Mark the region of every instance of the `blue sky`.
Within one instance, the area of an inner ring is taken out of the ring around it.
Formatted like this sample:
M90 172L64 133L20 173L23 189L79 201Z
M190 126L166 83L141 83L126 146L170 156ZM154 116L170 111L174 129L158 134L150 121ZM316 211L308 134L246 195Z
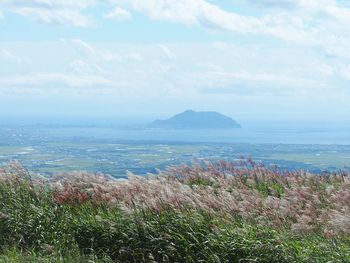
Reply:
M143 117L147 118L167 116L186 109L207 110L216 110L237 118L265 118L324 119L335 118L347 120L350 116L350 36L348 28L350 21L350 7L347 1L325 0L225 0L218 1L196 0L1 0L0 8L0 115L28 116Z

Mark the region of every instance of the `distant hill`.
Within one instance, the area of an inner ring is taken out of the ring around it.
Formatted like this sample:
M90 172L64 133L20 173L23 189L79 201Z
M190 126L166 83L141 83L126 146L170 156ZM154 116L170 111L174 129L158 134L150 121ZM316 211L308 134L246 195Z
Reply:
M175 128L196 129L221 129L240 128L241 126L235 121L231 118L217 112L212 112L206 111L198 112L191 110L187 110L187 111L177 114L170 118L165 120L156 120L150 124L151 127L164 128Z

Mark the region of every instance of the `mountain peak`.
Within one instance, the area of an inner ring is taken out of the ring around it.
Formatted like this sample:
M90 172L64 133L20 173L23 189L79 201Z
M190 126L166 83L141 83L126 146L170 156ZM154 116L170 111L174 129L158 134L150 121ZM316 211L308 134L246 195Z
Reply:
M165 120L157 120L151 123L151 126L155 127L164 128L175 128L196 129L221 129L240 128L239 124L231 118L220 113L212 111L199 111L199 112L192 110L187 110L183 112L178 114L177 114L170 118Z

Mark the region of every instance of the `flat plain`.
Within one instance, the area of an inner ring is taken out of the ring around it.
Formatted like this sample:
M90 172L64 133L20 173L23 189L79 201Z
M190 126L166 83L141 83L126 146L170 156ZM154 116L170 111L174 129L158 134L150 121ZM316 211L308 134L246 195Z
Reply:
M142 139L142 138L128 140L111 135L114 130L108 130L108 133L92 136L96 130L92 128L80 128L80 133L67 129L52 128L47 129L20 127L1 127L0 132L0 163L4 165L12 160L18 160L29 170L34 173L39 173L46 176L51 176L58 172L86 171L91 172L101 172L117 177L125 177L128 171L141 175L149 173L156 173L158 169L164 169L170 166L184 163L188 164L198 162L224 160L232 161L241 157L250 157L259 162L263 162L267 165L276 165L280 168L294 170L306 170L318 173L325 171L350 170L350 145L332 144L304 144L282 143L251 143L206 141L189 142L182 138L170 140L166 138L159 140ZM152 132L146 131L147 135Z

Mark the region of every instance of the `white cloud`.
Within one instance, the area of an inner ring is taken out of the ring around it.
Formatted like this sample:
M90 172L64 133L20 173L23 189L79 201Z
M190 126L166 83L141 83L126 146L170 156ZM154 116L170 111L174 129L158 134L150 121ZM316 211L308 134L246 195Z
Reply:
M132 16L130 12L124 9L119 7L115 7L111 12L104 14L104 17L108 19L115 20L119 21L130 20Z
M316 52L311 53L313 48L308 49L291 47L275 48L266 46L252 45L239 46L221 42L176 44L137 45L91 43L78 39L73 39L31 47L27 54L33 54L30 69L31 74L25 74L21 77L17 67L3 71L2 84L15 87L22 85L33 87L37 84L42 88L56 84L72 87L85 85L98 90L99 85L110 85L110 87L127 86L134 90L136 87L148 92L161 93L160 89L178 90L177 94L206 89L215 89L218 94L230 90L230 86L237 87L231 89L231 93L241 93L244 89L249 90L252 94L264 91L273 93L284 94L306 90L310 93L318 93L333 86L334 79L347 79L348 74L339 74L346 63L334 62L324 63L323 55ZM35 59L38 53L51 55L47 58L43 57L39 65ZM13 49L2 48L13 54ZM49 67L53 62L55 66Z
M172 60L176 59L176 56L167 46L163 45L158 45L166 57L167 59Z
M121 62L122 60L122 56L114 52L107 51L103 50L105 51L101 52L101 58L103 61L110 62Z
M136 52L132 52L130 53L125 57L128 59L132 61L139 62L143 61L143 58L141 54Z
M141 54L137 52L133 51L130 51L124 54L121 54L114 51L113 52L107 49L97 49L92 45L89 43L80 39L61 39L61 42L73 47L80 53L79 55L93 59L96 61L103 62L113 62L134 61L139 62L143 60L143 58Z
M13 11L21 15L31 17L37 20L38 22L48 24L70 24L74 26L81 27L86 27L91 25L92 23L89 18L81 14L75 10L64 9L56 10L49 10L33 8L19 8Z
M267 8L277 8L275 7L282 8L288 8L295 7L297 1L295 0L244 0L247 2L256 5L260 7Z
M84 56L88 56L93 58L97 60L101 60L107 62L119 62L123 60L123 56L117 53L106 50L97 50L90 44L80 39L76 39L66 40L64 39L60 41L63 41L64 43L68 43L68 45L73 44L73 46L79 50ZM132 58L130 59L141 61L142 59L140 55L138 54L132 54L130 55L126 55L127 58Z
M326 47L330 45L339 43L340 40L350 44L350 37L346 33L348 29L347 26L350 22L350 8L340 4L335 0L278 0L245 0L248 2L257 4L258 6L269 7L278 7L278 9L266 9L257 15L248 15L222 9L214 1L196 0L179 0L175 1L161 0L111 0L111 2L118 6L122 6L134 11L144 14L155 20L168 21L180 23L191 26L198 25L212 30L218 29L247 34L271 36L292 43L313 46L319 46ZM237 5L243 4L238 2Z
M78 47L79 50L88 55L92 56L96 55L96 51L95 50L91 45L84 41L80 39L72 39L71 42ZM64 39L63 41L65 41Z
M308 32L302 20L285 12L283 13L273 13L262 16L252 16L227 11L212 3L202 0L180 0L176 1L158 0L151 0L147 1L139 0L114 0L114 4L123 5L137 12L145 14L155 20L162 20L180 23L187 25L199 25L212 30L213 29L225 30L240 33L259 34L273 36L290 42L303 43L309 43L313 41L313 35Z
M4 10L10 12L16 13L20 15L29 17L34 19L41 23L50 24L70 25L80 27L85 27L93 25L92 19L88 16L82 13L82 11L95 4L95 0L74 1L76 0L33 0L29 1L23 0L5 0L0 3L0 7Z
M0 84L2 88L13 87L41 88L52 85L52 86L60 88L69 87L76 87L80 88L89 87L97 88L100 86L110 86L114 84L114 82L106 78L100 76L92 75L79 75L75 74L53 73L34 73L36 74L22 75L18 75L9 77L5 77L0 79Z
M23 96L23 94L43 94L54 101L58 97L69 97L74 93L83 101L95 101L97 95L102 105L105 101L132 102L139 105L146 101L150 103L155 101L177 105L186 101L194 102L204 108L209 104L218 107L225 105L232 105L232 101L242 101L246 99L248 104L255 99L267 106L281 100L299 105L299 97L306 103L321 101L325 97L333 98L328 106L336 109L345 108L345 101L350 99L350 93L345 90L350 77L348 63L340 59L330 59L325 61L322 53L312 47L288 46L272 47L267 44L255 44L235 45L225 42L148 44L92 43L78 39L30 44L23 42L22 48L18 43L0 43L0 50L6 50L13 54L27 54L32 64L19 67L15 64L9 67L7 61L0 59L0 97L9 94L14 98ZM36 59L39 54L44 54L40 59ZM256 112L261 113L255 105Z
M343 22L350 22L350 9L347 7L339 5L336 0L294 0L295 4L298 9L294 11L308 16L311 16L314 20L318 19L319 22L330 20L334 21Z
M0 49L0 58L6 60L10 62L13 62L19 64L27 64L31 62L28 58L21 57L16 55L5 49Z
M76 74L85 75L89 75L87 74L98 76L98 75L102 76L106 76L111 74L112 73L105 70L104 70L98 65L94 64L90 64L85 61L81 60L74 60L69 63L68 72Z
M77 38L75 39L68 40L68 45L70 41L74 46L78 48L78 50L84 54L91 56L96 56L97 52L95 50L91 45L84 41L80 39ZM66 42L66 40L63 40L63 42Z
M179 0L175 1L159 0L150 0L146 1L138 0L115 0L114 2L118 4L124 4L135 11L143 13L156 20L164 20L182 23L189 25L201 25L207 27L214 27L241 32L246 32L255 31L256 28L261 26L260 20L254 17L248 16L244 16L231 12L227 12L215 5L202 0Z
M272 97L279 96L296 96L301 94L304 96L309 96L315 92L315 89L319 91L329 90L329 85L323 81L310 79L306 77L294 76L290 73L288 74L279 72L274 73L262 72L251 72L243 70L231 71L209 71L196 73L191 77L193 84L199 92L217 94L222 93L249 96L254 96L264 94L268 94Z
M332 0L249 0L235 1L235 5L239 6L245 3L252 3L259 7L263 7L262 11L254 9L254 14L249 15L220 8L218 1L200 0L179 0L175 1L163 0L107 0L102 2L94 0L30 0L4 0L0 2L0 7L3 12L12 12L32 18L43 23L70 25L80 27L86 27L94 24L94 16L97 16L97 5L109 3L114 7L111 12L104 14L105 19L126 20L131 18L130 11L142 13L154 20L169 21L192 26L201 26L211 30L226 30L235 33L258 35L262 35L279 39L290 43L313 46L319 46L326 48L339 45L339 42L348 47L350 41L350 37L347 33L350 22L350 8L339 1ZM95 11L89 9L95 7Z
M350 80L350 66L345 66L339 70L341 72L339 72L341 76L347 80Z
M89 65L89 64L84 61L80 60L73 60L69 65L69 70L74 73L81 74L88 74L96 72L94 71L96 70Z
M54 0L2 0L2 4L6 6L14 7L29 6L27 7L56 8L66 8L81 9L86 8L94 4L95 4L95 0L84 0L80 1L70 0L58 0L60 1Z

